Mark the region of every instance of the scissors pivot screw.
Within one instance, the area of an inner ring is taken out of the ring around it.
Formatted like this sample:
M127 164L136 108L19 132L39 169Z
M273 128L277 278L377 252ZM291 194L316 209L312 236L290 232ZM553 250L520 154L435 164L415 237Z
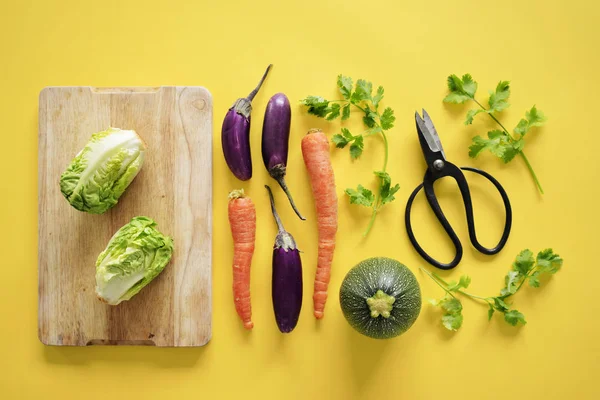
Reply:
M438 171L443 169L445 164L443 160L438 159L433 162L433 167Z

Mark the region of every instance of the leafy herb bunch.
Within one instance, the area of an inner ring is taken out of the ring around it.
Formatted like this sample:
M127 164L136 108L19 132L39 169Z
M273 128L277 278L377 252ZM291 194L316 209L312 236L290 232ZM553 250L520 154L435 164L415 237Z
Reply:
M447 330L457 331L462 325L463 319L461 302L456 295L461 294L477 301L486 303L488 307L488 319L491 319L495 312L502 313L506 322L513 326L526 323L524 315L505 301L518 292L526 281L530 286L536 288L540 287L540 277L544 274L553 275L561 269L564 260L551 249L546 249L539 252L535 258L533 254L528 248L518 254L511 269L505 277L505 285L498 296L483 297L475 295L465 291L471 283L471 278L466 275L461 276L458 282L453 281L447 282L436 273L432 273L423 268L420 269L431 277L437 285L441 287L447 294L440 300L431 299L430 303L435 306L440 307L443 312L442 323Z
M499 158L505 163L512 161L517 155L521 156L526 164L540 193L544 193L540 183L528 159L523 151L525 144L524 138L531 128L541 126L547 121L543 113L533 106L518 123L511 134L495 116L509 107L510 85L509 81L500 81L497 85L495 90L489 92L488 109L475 98L478 85L469 74L462 75L462 79L453 74L447 78L447 83L450 93L444 98L444 102L450 103L461 104L472 100L478 107L467 112L465 125L472 124L475 116L482 113L488 115L498 124L501 129L490 130L487 134L487 139L479 135L472 138L469 154L470 158L476 158L482 151L487 150Z
M364 206L372 209L371 219L363 236L367 236L373 225L377 214L382 207L395 199L395 194L400 188L399 184L392 185L391 177L387 171L388 155L389 151L386 132L393 128L395 119L394 112L389 106L380 111L380 104L384 96L384 88L380 85L374 93L372 83L362 79L357 80L355 85L350 77L339 75L337 79L337 85L343 99L339 100L327 100L319 96L309 96L302 100L302 104L308 107L308 113L330 121L340 118L344 121L349 119L353 108L362 112L362 119L366 130L353 135L348 128L341 128L341 133L333 135L332 140L337 148L349 147L351 159L355 160L360 157L364 149L364 138L372 136L380 136L384 144L384 158L382 168L373 172L380 182L375 195L371 190L360 184L354 189L349 187L344 191L349 197L350 203Z

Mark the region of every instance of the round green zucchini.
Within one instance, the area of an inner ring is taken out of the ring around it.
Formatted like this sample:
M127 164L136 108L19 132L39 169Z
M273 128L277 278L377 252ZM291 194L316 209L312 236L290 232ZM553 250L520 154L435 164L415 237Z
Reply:
M346 276L341 286L340 293L340 304L345 317L351 326L360 333L369 337L379 339L393 338L403 333L411 327L419 315L421 307L421 298L420 287L413 273L404 265L393 259L381 257L365 259L351 269Z

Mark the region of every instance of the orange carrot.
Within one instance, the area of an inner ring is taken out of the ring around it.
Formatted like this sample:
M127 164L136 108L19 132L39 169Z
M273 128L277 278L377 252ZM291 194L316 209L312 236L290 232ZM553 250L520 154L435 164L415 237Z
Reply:
M335 237L337 229L337 219L338 209L334 175L330 159L329 144L327 137L321 130L310 130L301 143L304 161L309 175L316 209L318 230L318 254L317 269L315 278L313 299L314 305L314 314L317 319L323 318L325 305L327 298L327 290L330 279L331 266L335 247Z
M250 278L251 263L255 247L256 225L256 214L255 207L251 199L245 196L243 189L232 191L229 195L228 214L234 245L233 270L233 286L234 302L236 310L243 322L245 329L253 329L253 323L251 319Z

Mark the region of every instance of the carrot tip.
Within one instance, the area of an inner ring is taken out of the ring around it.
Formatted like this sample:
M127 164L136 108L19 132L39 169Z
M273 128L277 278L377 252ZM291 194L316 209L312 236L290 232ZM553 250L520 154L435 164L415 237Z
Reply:
M230 192L228 196L229 200L231 200L245 197L244 189L235 189Z
M324 312L322 311L314 311L314 315L316 319L322 319L324 316Z
M244 324L244 328L249 329L247 330L251 330L252 329L254 325L252 321L248 321L250 322L245 322Z

